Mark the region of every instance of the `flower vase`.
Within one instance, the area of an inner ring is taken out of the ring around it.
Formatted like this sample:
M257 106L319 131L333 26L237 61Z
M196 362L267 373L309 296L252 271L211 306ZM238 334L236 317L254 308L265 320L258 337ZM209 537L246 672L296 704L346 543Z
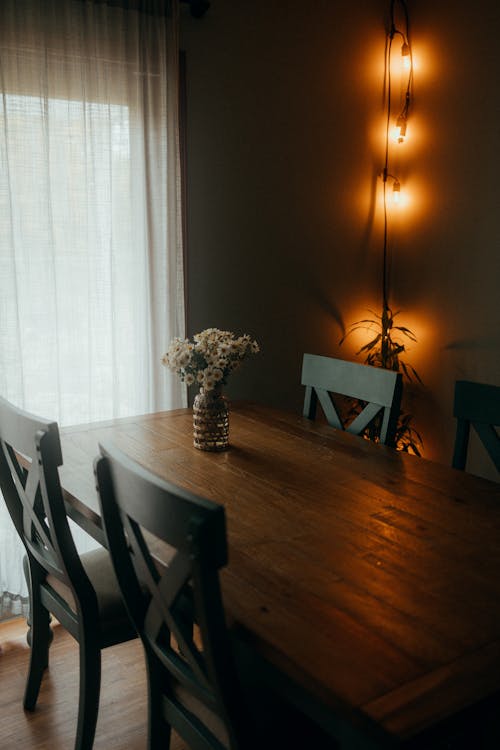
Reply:
M195 448L205 451L223 451L229 449L229 411L227 399L222 395L220 387L207 391L203 387L195 397L193 405L193 443Z

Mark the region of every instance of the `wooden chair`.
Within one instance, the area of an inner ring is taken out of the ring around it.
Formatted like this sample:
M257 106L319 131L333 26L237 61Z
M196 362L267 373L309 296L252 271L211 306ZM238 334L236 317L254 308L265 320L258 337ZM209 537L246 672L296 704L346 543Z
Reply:
M90 750L93 745L99 704L101 657L100 649L131 639L137 635L127 615L116 581L108 552L102 548L78 556L69 527L59 480L58 467L63 463L57 424L21 411L0 397L0 488L17 531L26 549L25 565L30 591L30 631L27 637L32 649L23 706L30 711L35 708L44 671L48 665L49 649L51 639L50 612L64 626L79 643L79 700L75 750Z
M464 470L466 468L467 456L471 425L473 426L482 443L492 460L498 472L500 472L500 438L496 429L500 424L500 387L467 381L457 381L455 385L454 402L454 415L457 420L457 424L453 459L452 463L453 467Z
M116 449L100 445L102 458L96 461L95 468L104 526L110 550L127 608L143 642L149 681L149 748L169 748L170 727L174 728L193 749L245 748L243 704L225 622L219 582L219 570L227 561L224 507L194 496L146 472ZM173 557L163 571L155 565L146 531L173 553Z
M261 684L258 689L261 697L258 709L255 704L255 676L246 684L242 674L237 645L226 627L218 572L228 562L224 507L194 495L149 473L112 445L100 445L101 457L95 460L95 470L104 526L115 569L129 613L142 639L148 675L148 749L168 750L172 727L193 750L254 750L258 748L296 747L333 748L337 745L299 712L270 701ZM271 730L278 724L277 734Z
M402 392L402 377L400 373L357 363L306 353L303 358L301 383L306 386L303 414L310 419L315 419L319 400L329 425L359 435L379 416L378 435L379 442L394 446ZM335 393L355 399L366 404L360 413L347 426L340 416L330 393Z

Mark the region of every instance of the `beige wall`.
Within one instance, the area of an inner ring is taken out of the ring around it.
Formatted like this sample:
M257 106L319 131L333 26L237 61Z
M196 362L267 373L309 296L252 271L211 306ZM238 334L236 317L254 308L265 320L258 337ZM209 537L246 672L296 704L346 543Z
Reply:
M215 0L202 21L182 15L182 44L187 53L188 239L189 334L211 325L251 333L261 342L262 352L233 377L230 396L252 398L299 411L301 405L300 366L303 351L353 358L358 338L339 348L338 342L346 326L380 304L381 249L380 174L383 164L383 61L388 1L278 0L271 1ZM425 381L425 388L406 397L425 442L425 456L449 464L453 443L452 392L457 377L500 384L499 308L500 184L497 174L500 144L498 27L500 7L495 0L486 0L477 11L462 0L409 0L416 71L408 141L397 152L397 171L409 201L391 221L391 303L401 311L400 321L414 330L419 340L407 356ZM479 454L471 468L480 473L489 473Z

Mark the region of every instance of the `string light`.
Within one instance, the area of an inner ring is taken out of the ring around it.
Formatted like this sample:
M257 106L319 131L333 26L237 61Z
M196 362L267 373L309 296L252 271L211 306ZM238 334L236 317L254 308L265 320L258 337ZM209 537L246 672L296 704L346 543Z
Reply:
M385 171L382 173L382 177L384 184L389 180L393 180L392 191L392 202L397 205L400 203L401 193L401 184L398 178L393 175ZM384 186L384 192L385 190L385 185Z
M405 95L404 104L397 118L396 123L396 127L397 139L398 143L404 142L406 135L408 117L410 106L410 90L408 86ZM408 85L410 87L410 80Z
M393 201L397 206L400 202L401 188L399 180L396 179L393 184Z
M398 143L404 142L406 136L407 124L407 120L405 116L400 114L397 119L396 123L395 134L395 138Z
M384 166L382 171L383 191L384 230L383 249L383 302L384 310L389 309L388 298L388 202L387 185L388 179L392 180L392 203L396 205L400 203L401 191L401 183L398 177L389 172L390 152L390 133L398 144L403 144L407 136L407 128L411 102L413 79L413 60L409 34L409 20L406 0L391 0L390 7L390 29L386 40L385 71L384 79L386 87L385 93L386 113L385 154ZM402 42L401 49L402 69L407 76L403 104L396 117L393 119L392 96L391 61L394 40L396 36L401 38ZM401 9L404 21L402 30L396 26L396 4Z
M409 71L411 68L411 58L410 47L407 41L405 40L401 48L401 53L403 60L403 65L405 69Z

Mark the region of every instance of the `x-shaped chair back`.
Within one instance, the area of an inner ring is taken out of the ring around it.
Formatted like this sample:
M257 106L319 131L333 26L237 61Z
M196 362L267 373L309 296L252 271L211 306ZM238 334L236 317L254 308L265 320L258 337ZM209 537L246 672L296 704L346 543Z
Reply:
M402 392L402 377L400 373L384 369L338 359L305 353L303 359L301 383L306 387L303 414L310 419L315 419L318 400L321 405L328 423L335 428L359 435L381 414L378 438L381 443L394 446ZM364 403L362 411L347 425L341 417L332 397L331 393L343 395Z
M30 565L30 574L40 583L46 575L51 574L72 588L75 581L92 596L93 592L76 551L68 523L58 475L58 468L62 463L62 458L58 428L56 423L41 419L17 408L0 397L0 487L13 522L27 552ZM64 614L58 610L55 615Z
M457 425L453 459L453 467L464 470L466 466L471 424L478 435L483 445L493 462L498 472L500 472L500 439L497 429L500 425L500 387L491 385L466 381L457 381L455 385L454 406L454 415L457 420Z
M94 464L105 531L115 570L129 614L143 642L150 681L150 703L159 700L154 690L162 692L163 720L179 732L192 748L220 748L224 747L204 720L204 715L216 717L223 723L231 748L239 747L237 738L240 709L237 681L224 618L218 571L228 561L224 507L193 495L155 476L132 461L113 445L100 445L101 455Z

